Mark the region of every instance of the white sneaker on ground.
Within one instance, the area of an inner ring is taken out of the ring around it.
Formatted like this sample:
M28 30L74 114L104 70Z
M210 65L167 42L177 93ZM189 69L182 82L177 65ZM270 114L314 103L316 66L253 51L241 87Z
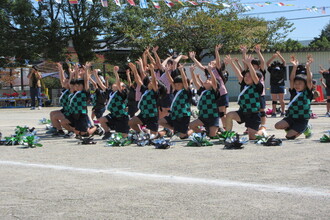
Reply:
M43 108L40 106L39 105L38 110L41 110Z

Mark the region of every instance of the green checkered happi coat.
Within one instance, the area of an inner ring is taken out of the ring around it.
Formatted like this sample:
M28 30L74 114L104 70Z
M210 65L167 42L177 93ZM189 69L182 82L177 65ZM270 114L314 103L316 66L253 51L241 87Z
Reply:
M87 96L86 92L82 91L77 91L73 96L70 101L71 111L72 114L87 114Z
M191 116L191 104L190 100L189 91L183 89L177 93L181 92L180 93L173 102L171 108L171 119L173 120L187 116Z
M204 118L214 118L219 117L219 113L217 103L216 104L217 99L216 92L213 90L206 90L200 98L200 99L198 103L199 117Z
M158 117L157 98L156 94L154 90L147 90L146 94L145 92L139 103L140 115L144 118Z
M70 90L69 91L68 89L63 91L61 96L59 100L60 105L63 107L63 111L66 116L70 115L70 107L69 102L70 104L70 98L73 97L69 95L71 95Z
M306 90L304 90L296 100L289 106L288 111L288 117L300 119L309 119L311 111L310 110L311 99L309 97L308 91Z
M240 111L241 110L245 113L251 113L258 112L261 106L260 103L260 93L258 92L255 84L253 84L241 95L239 100L238 103L240 107Z
M127 116L128 114L126 110L127 104L126 105L126 100L116 92L116 93L112 99L111 100L107 107L108 111L110 111L111 118L112 117L118 118L120 117Z

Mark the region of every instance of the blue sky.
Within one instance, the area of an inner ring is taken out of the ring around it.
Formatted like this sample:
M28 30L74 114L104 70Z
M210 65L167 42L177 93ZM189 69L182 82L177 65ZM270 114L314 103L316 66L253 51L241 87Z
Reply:
M250 11L245 13L245 14L273 12L280 12L278 13L274 13L254 15L252 16L257 16L265 18L267 20L273 20L279 17L284 17L288 19L323 16L329 16L329 17L317 18L313 18L297 20L290 20L290 22L294 23L295 30L289 34L288 38L301 41L304 40L311 40L315 37L319 36L323 28L328 24L330 20L330 0L283 0L275 1L267 0L263 1L257 0L241 0L241 3L256 3L263 4L268 1L273 4L262 7L257 6L252 4L247 4L254 7L254 9ZM306 8L312 8L310 7L315 6L319 8L324 6L329 8L326 8L326 14L322 14L320 9L316 12L309 12ZM294 4L294 6L283 6L281 7L274 4L280 2L287 4ZM307 10L303 10L291 12L284 12L290 10L297 10L299 9L305 9Z

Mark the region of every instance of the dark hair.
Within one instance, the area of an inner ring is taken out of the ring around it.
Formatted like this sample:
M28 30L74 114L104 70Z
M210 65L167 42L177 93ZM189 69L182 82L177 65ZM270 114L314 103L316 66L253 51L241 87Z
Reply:
M33 67L31 68L35 70L38 71L37 66L34 65L35 66L31 66Z
M173 65L174 61L173 59L169 59L167 62L168 66L169 64Z
M84 79L78 79L77 81L76 79L76 84L80 85L84 85L84 81L85 83Z
M183 83L182 77L180 76L176 76L173 81L175 82L173 83Z
M70 83L71 85L75 85L76 84L76 80L75 79L71 79Z
M305 66L301 64L302 65L298 65L297 68L296 73L297 75L301 74L305 74L306 76L307 70L306 72L306 67Z
M253 59L251 62L252 65L256 65L260 66L260 62L261 63L259 59Z
M307 83L307 76L304 74L299 74L295 76L294 81L299 81L297 80L304 81L306 85Z
M272 68L278 67L282 67L283 65L284 64L278 61L274 61L271 65Z
M143 85L147 87L148 87L149 82L150 84L150 80L149 76L146 76L143 80Z

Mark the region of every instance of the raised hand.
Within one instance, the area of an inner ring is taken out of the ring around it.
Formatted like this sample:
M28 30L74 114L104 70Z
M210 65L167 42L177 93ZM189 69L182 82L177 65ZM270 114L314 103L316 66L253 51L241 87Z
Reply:
M231 63L232 63L233 60L230 55L226 55L224 59L224 62L228 64ZM234 58L237 63L238 59L236 58Z
M180 64L178 67L178 68L180 71L184 69L184 65Z
M247 53L247 46L245 45L240 45L240 49L242 53Z
M257 53L261 52L261 46L259 44L255 46L255 50Z
M192 59L194 59L196 54L196 52L192 51L190 52L189 53L189 57Z
M242 60L244 63L248 65L252 63L251 62L254 58L251 56L253 55L249 55L245 57L246 58Z
M194 72L195 70L195 66L196 65L192 64L189 69L190 69L190 72Z
M299 65L299 61L295 58L296 57L292 55L290 58L290 62L295 66L298 66Z
M217 50L217 51L221 49L223 46L222 44L219 44L215 46L215 50Z
M152 52L155 53L158 51L159 47L160 46L156 46L152 48Z

